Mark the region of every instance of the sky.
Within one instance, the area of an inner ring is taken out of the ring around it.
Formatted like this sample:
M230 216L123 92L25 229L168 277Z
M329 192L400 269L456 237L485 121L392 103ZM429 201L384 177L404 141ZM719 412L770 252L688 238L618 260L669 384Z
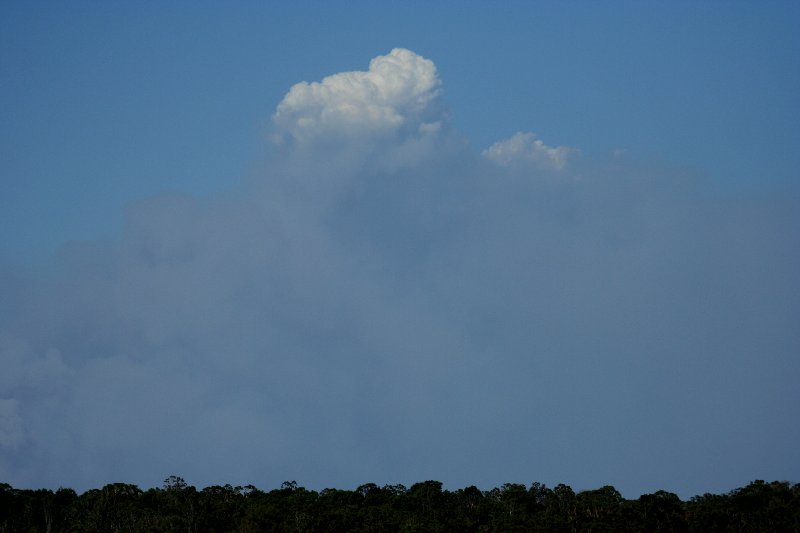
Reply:
M539 482L582 490L613 484L627 498L662 489L687 497L730 490L756 479L800 481L800 388L800 62L800 7L795 2L536 2L50 3L11 2L0 6L0 480L18 487L87 489L118 481L153 487L173 473L199 487L228 483L273 488L290 479L312 489L439 480L448 488Z

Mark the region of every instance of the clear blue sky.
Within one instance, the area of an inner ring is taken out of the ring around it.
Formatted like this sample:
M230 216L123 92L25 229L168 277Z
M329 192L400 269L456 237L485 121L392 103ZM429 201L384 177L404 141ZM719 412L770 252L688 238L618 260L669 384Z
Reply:
M728 489L756 477L800 480L796 451L800 369L797 204L800 170L800 4L793 2L8 2L0 4L0 286L0 356L11 371L0 382L0 477L25 486L94 486L119 479L151 486L173 472L196 484L250 482L267 488L289 478L317 487L440 479L450 486L518 481L569 482L579 489L614 483L627 496L661 488L685 495ZM400 62L419 67L385 104L405 125L335 114L375 103L358 82L339 93L283 99L296 83L369 68L369 61L398 47L414 51ZM187 434L208 454L171 455ZM428 68L416 54L434 63L438 83L425 86ZM133 427L139 441L106 437ZM278 459L257 459L259 446Z

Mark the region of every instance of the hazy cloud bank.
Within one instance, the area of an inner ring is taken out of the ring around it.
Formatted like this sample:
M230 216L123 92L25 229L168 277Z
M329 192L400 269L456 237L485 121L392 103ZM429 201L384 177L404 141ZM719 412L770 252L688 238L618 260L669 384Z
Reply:
M196 484L251 482L269 488L288 478L315 488L438 479L454 486L522 481L569 482L580 488L612 483L626 494L663 488L679 491L725 490L754 478L797 478L800 466L785 444L797 439L800 284L797 199L710 194L680 172L619 158L585 160L574 148L548 146L531 133L520 133L479 152L449 127L434 63L408 50L396 49L371 61L368 71L342 73L291 88L273 115L270 159L264 171L240 190L208 198L168 193L129 206L124 237L114 241L66 245L47 276L26 280L6 274L0 281L4 301L0 306L0 477L17 486L87 487L120 480L151 486L173 472Z

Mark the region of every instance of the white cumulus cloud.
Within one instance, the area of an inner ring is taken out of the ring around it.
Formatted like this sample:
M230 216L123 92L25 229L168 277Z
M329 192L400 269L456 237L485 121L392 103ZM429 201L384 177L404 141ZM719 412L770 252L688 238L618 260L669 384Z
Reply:
M511 166L517 164L532 164L539 167L551 170L563 170L566 166L569 157L578 151L573 148L562 146L552 147L547 145L532 132L518 132L510 138L496 142L490 147L482 152L485 157L503 166Z
M290 138L297 142L313 141L331 137L345 137L387 134L402 131L412 135L427 135L439 131L439 121L431 105L440 93L440 82L433 62L409 50L395 47L389 54L372 58L368 71L341 72L324 78L321 82L302 82L294 85L278 106L272 120L280 132L279 138Z

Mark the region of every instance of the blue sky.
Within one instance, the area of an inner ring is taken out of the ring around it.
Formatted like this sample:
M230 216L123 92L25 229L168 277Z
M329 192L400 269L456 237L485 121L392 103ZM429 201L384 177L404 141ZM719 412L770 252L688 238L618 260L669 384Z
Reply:
M248 482L268 488L290 478L315 487L439 479L452 487L519 481L568 482L578 489L613 484L627 496L662 488L688 496L764 478L800 478L790 421L798 418L798 197L800 125L800 9L794 2L514 2L117 3L5 3L0 8L0 291L0 354L10 370L0 382L0 477L25 486L93 486L124 479L150 487L174 472L197 484ZM346 75L307 94L291 87L341 73L366 72L379 56L409 78ZM170 454L188 434L199 445L192 454ZM392 90L379 98L371 92L378 85Z

